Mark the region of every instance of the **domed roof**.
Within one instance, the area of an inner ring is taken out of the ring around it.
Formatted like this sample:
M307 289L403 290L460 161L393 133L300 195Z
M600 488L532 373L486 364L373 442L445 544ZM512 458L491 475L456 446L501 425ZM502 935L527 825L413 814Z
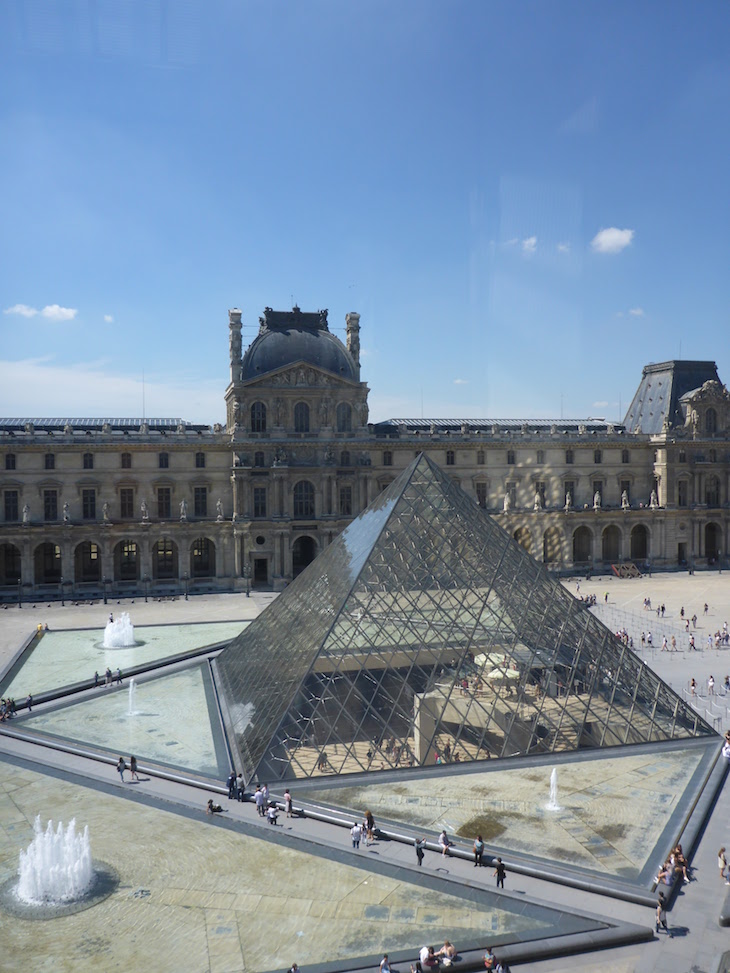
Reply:
M357 381L356 367L352 358L343 344L327 330L326 313L306 314L295 308L293 312L273 312L268 307L261 321L261 330L247 350L242 361L242 380L247 381L281 368L302 361L332 373L346 380Z

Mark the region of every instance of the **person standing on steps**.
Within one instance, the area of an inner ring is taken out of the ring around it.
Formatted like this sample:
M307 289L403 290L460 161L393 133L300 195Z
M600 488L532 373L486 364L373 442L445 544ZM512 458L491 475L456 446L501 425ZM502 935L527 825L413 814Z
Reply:
M484 843L480 834L476 839L473 846L474 856L474 867L481 867L483 864Z
M506 869L500 857L496 857L495 868L493 875L496 876L496 887L504 889L504 882L506 874Z
M118 762L116 766L117 771L119 772L122 783L124 783L124 773L127 768L123 757L120 756Z
M670 937L673 938L672 932L668 929L666 914L666 900L663 892L659 892L656 909L656 932L658 933L661 926Z
M414 840L415 849L419 867L422 866L426 845L426 837L421 837Z
M291 794L288 786L284 795L284 799L286 814L287 819L293 817L293 803Z
M362 829L359 823L355 822L352 827L350 832L352 840L352 846L354 850L359 850L362 833Z

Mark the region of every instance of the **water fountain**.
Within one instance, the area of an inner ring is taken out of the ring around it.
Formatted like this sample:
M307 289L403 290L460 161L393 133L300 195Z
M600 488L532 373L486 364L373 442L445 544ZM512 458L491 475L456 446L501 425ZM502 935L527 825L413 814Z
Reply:
M20 852L17 882L13 877L0 888L0 904L7 912L26 918L48 918L79 911L97 903L112 893L118 881L116 872L106 864L92 860L88 827L78 834L74 818L65 829L61 821L55 830L51 819L43 830L39 814L34 821L34 836L27 850Z
M129 698L127 715L131 717L139 714L135 707L136 691L136 683L134 677L132 677L129 686Z
M54 833L53 822L49 820L46 830L42 830L39 814L34 823L34 837L27 850L20 852L19 877L16 893L20 901L28 905L42 905L63 903L79 899L90 889L94 878L88 830L86 826L82 834L76 834L74 818L65 830L61 821Z
M558 795L557 768L553 768L550 779L550 797L549 801L545 806L548 811L560 811L562 808L558 800Z
M128 612L124 612L118 619L109 621L105 628L102 646L105 648L122 648L135 646L134 629Z

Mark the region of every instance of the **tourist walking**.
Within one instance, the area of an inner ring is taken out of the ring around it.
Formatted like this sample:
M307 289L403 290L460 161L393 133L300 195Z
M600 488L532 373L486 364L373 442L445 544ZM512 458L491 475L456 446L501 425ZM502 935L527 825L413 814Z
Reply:
M362 829L359 823L355 822L351 829L352 848L356 850L359 850L361 838L362 838Z
M366 844L369 845L375 842L374 832L375 828L374 816L370 810L366 810L363 825L366 836Z
M236 779L236 797L239 803L245 801L245 784L244 779L242 773L239 773Z
M720 848L718 855L718 866L720 874L720 878L728 885L730 885L730 877L727 873L728 864L726 856L726 850L724 846Z
M235 792L236 776L235 771L232 770L228 777L226 782L228 790L228 799L230 800L234 798Z
M263 817L265 814L265 799L262 791L259 785L257 785L254 797L254 802L256 806L258 815Z
M713 675L710 675L708 681L708 695L714 695L714 689L715 683Z
M99 683L99 675L98 671L95 671L94 678L94 688L98 687Z
M661 927L665 930L671 939L672 937L672 932L668 929L666 914L666 900L663 892L659 892L656 909L656 932L658 933Z
M293 817L293 803L291 794L289 788L287 788L284 795L284 799L286 814L287 819Z
M28 694L26 701L26 704L28 712L32 711L33 698L31 694Z
M120 668L117 669L116 678L116 683L118 684L122 684L122 672Z
M504 882L506 874L506 869L500 857L497 857L495 864L495 869L493 875L496 876L496 887L504 889Z
M474 867L482 867L483 863L484 843L480 834L478 836L473 845L474 857Z
M418 864L419 867L422 866L423 861L425 852L426 844L426 837L415 838L414 843Z
M116 766L117 771L119 772L122 783L124 783L124 773L127 768L123 757L120 756L118 762Z
M130 779L139 781L139 778L137 770L137 761L135 756L131 754L130 759L130 763L129 767L130 771Z

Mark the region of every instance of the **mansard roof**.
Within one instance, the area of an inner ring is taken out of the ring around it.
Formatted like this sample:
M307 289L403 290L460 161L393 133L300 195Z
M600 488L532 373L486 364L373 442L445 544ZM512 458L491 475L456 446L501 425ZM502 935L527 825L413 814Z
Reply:
M684 425L685 418L679 401L687 392L700 387L707 381L719 381L716 364L711 361L693 361L672 360L644 366L641 382L623 421L627 432L654 435L659 434L666 423L671 428Z

